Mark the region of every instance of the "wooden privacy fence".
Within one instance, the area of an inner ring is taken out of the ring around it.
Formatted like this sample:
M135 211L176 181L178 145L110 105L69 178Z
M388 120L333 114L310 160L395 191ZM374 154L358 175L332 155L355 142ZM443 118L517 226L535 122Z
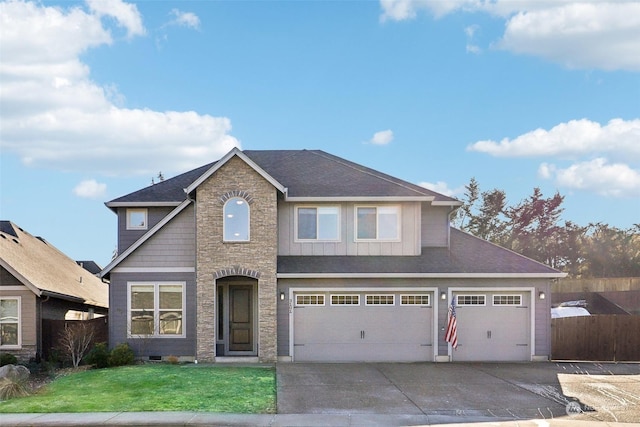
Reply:
M640 361L640 315L592 315L587 316L560 318L552 319L552 358L558 360L620 361Z
M60 320L42 319L42 356L45 361L54 353L59 343L61 333L64 332L65 325L70 324L85 323L91 325L94 329L94 335L91 347L97 343L102 342L108 342L108 316L87 320Z

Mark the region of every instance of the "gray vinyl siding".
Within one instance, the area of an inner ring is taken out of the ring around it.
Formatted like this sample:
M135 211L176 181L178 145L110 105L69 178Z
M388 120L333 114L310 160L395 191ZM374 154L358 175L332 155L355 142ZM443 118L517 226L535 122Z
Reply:
M353 287L429 287L438 289L433 298L438 298L438 333L437 342L439 355L446 356L448 352L448 345L444 338L448 317L448 309L450 302L448 296L450 287L468 287L487 288L522 288L535 287L532 297L535 304L534 344L535 348L533 354L537 356L549 356L551 351L550 284L548 279L461 279L279 279L278 284L278 293L285 292L288 298L283 301L278 300L278 356L289 356L289 313L290 309L288 299L290 287L324 288ZM548 296L543 300L539 300L538 295L541 290ZM440 300L440 292L446 292L447 300ZM458 325L459 329L464 326Z
M449 217L450 207L431 206L430 204L424 203L421 210L421 247L447 247L449 244Z
M168 223L121 263L118 267L130 268L135 267L139 268L160 267L195 267L195 249L196 245L194 207L190 205Z
M355 241L355 210L357 206L382 206L386 204L365 202L359 203L324 203L320 204L306 203L287 203L281 202L278 207L278 255L313 255L317 256L350 255L364 256L383 255L392 256L418 255L420 251L420 203L391 203L385 205L400 206L401 210L400 228L401 226L400 241L387 242L381 241ZM328 242L296 241L296 210L297 206L340 206L340 239L336 242Z
M111 273L110 300L112 307L119 307L110 311L109 320L109 344L111 348L126 341L134 351L137 357L147 358L151 356L160 356L195 357L196 351L196 294L195 273ZM186 283L183 317L185 333L185 338L127 338L128 298L128 282L165 282L173 280Z
M118 253L122 253L130 246L134 243L150 229L158 223L172 211L173 207L151 207L146 208L148 213L147 216L148 227L144 230L127 230L126 226L127 226L126 216L127 208L118 208L117 212L118 218Z

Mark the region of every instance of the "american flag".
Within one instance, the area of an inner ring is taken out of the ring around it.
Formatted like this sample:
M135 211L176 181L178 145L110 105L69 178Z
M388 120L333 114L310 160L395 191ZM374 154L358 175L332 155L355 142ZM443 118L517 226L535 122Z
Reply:
M457 339L457 323L455 305L455 296L448 310L448 323L445 337L445 341L451 343L452 347L456 350L458 344Z

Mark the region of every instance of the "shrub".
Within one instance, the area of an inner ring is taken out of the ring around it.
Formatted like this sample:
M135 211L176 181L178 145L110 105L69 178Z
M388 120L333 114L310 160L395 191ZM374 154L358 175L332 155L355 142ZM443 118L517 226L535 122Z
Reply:
M97 343L89 352L85 358L85 362L88 364L93 365L97 368L105 368L109 366L109 358L110 354L106 343Z
M2 376L0 379L0 400L7 400L16 397L26 396L29 394L28 383L30 372L25 366L19 366L7 365L2 368Z
M111 352L108 359L109 366L113 367L118 366L130 365L134 363L134 354L131 348L128 343L121 343L116 346Z
M169 355L171 356L167 356L166 361L170 364L171 364L175 365L179 363L179 359L177 356Z
M10 353L0 353L0 366L3 366L11 364L13 365L17 364L17 357L14 355Z

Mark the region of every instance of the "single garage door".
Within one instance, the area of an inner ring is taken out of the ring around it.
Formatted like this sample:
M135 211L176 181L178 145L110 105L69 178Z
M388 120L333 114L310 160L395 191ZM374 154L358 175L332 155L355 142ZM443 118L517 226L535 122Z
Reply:
M491 292L454 292L456 303L458 348L452 351L452 361L531 361L531 292Z
M373 362L386 361L433 361L433 294L426 292L341 292L298 292L294 294L293 349L294 361L352 362L359 361Z

